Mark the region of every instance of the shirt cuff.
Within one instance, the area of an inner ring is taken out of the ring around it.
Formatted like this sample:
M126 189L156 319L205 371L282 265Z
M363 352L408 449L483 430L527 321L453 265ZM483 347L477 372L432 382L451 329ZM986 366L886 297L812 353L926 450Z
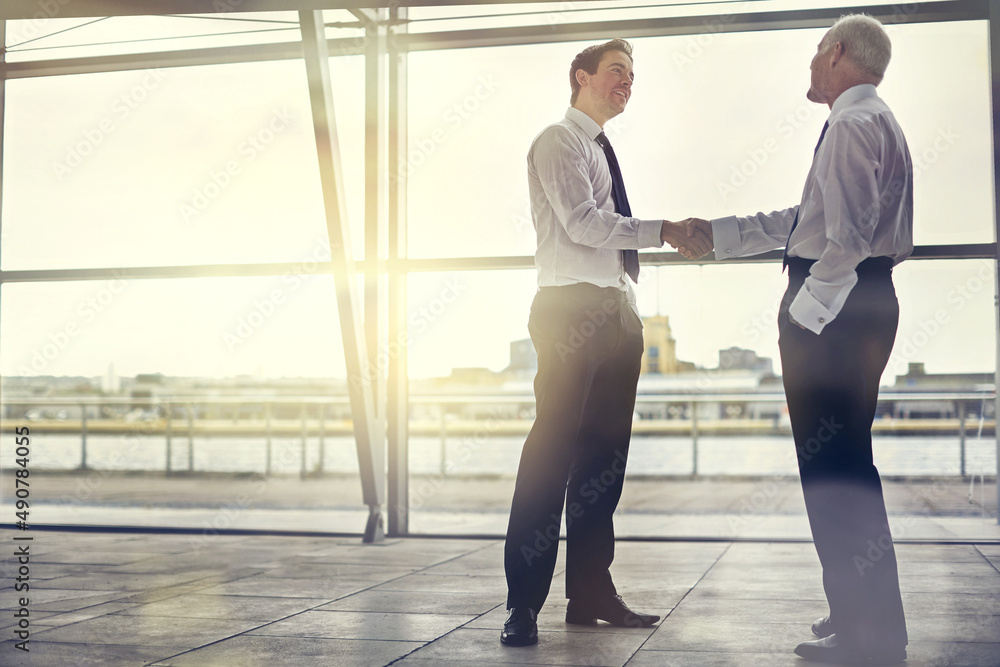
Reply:
M818 335L836 316L811 295L808 291L805 284L798 292L789 309L789 316L807 329Z
M654 220L637 220L638 224L638 236L639 248L658 247L662 247L663 243L660 237L662 226L662 220L652 221Z
M743 252L738 219L734 216L711 220L714 247L716 259L721 260L729 258L742 256Z

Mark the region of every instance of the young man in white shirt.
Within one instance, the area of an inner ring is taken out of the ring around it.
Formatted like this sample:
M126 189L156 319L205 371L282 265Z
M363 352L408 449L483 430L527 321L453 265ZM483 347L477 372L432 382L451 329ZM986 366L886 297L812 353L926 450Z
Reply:
M590 624L600 619L619 626L647 627L659 620L659 616L632 612L617 594L609 570L614 554L613 514L621 494L643 346L642 329L631 284L638 276L638 249L670 243L690 257L705 255L712 245L703 231L688 236L686 227L664 220L644 220L632 217L617 159L603 130L604 124L624 110L631 96L634 77L631 45L620 39L585 49L570 66L571 106L563 120L544 129L533 142L528 157L529 190L538 246L535 257L539 289L531 308L528 328L539 359L535 381L536 419L526 439L519 464L505 547L508 614L500 641L510 647L537 643L537 615L547 597L555 564L564 504L567 524L566 565L567 623Z

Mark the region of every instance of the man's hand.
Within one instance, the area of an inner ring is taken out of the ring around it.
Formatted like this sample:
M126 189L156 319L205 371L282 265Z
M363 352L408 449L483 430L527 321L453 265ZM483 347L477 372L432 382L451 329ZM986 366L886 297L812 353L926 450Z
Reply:
M709 240L714 248L714 240L711 222L709 220L697 218L689 218L682 222L687 226L688 236L693 236L700 232Z
M680 222L672 222L664 219L661 229L661 241L667 243L677 250L688 259L699 259L713 250L713 243L710 223L705 220L690 218ZM707 232L704 228L707 224Z

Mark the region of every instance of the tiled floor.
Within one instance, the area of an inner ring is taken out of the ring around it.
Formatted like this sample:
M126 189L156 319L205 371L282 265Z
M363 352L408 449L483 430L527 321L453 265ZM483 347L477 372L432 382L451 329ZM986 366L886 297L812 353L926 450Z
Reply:
M0 665L141 665L212 666L407 665L451 667L494 664L659 666L664 665L805 666L790 650L799 642L810 639L809 623L826 612L818 562L811 544L771 542L619 542L613 571L620 591L632 607L666 616L656 628L644 629L568 626L563 621L563 584L559 575L540 618L540 643L528 648L505 648L497 641L504 614L502 544L497 540L405 539L370 547L348 538L64 532L32 530L29 593L15 593L14 531L5 531L0 628ZM909 666L1000 665L1000 544L898 545L901 580L910 636ZM19 596L29 597L30 653L14 648Z

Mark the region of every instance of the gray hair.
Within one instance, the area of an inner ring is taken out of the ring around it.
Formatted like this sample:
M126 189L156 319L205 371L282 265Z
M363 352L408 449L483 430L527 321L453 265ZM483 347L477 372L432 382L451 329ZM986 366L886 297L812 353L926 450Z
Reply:
M841 17L830 29L824 38L825 44L824 51L829 50L837 41L844 46L844 54L864 72L880 82L884 75L891 56L891 42L882 25L877 19L865 14L849 14Z

